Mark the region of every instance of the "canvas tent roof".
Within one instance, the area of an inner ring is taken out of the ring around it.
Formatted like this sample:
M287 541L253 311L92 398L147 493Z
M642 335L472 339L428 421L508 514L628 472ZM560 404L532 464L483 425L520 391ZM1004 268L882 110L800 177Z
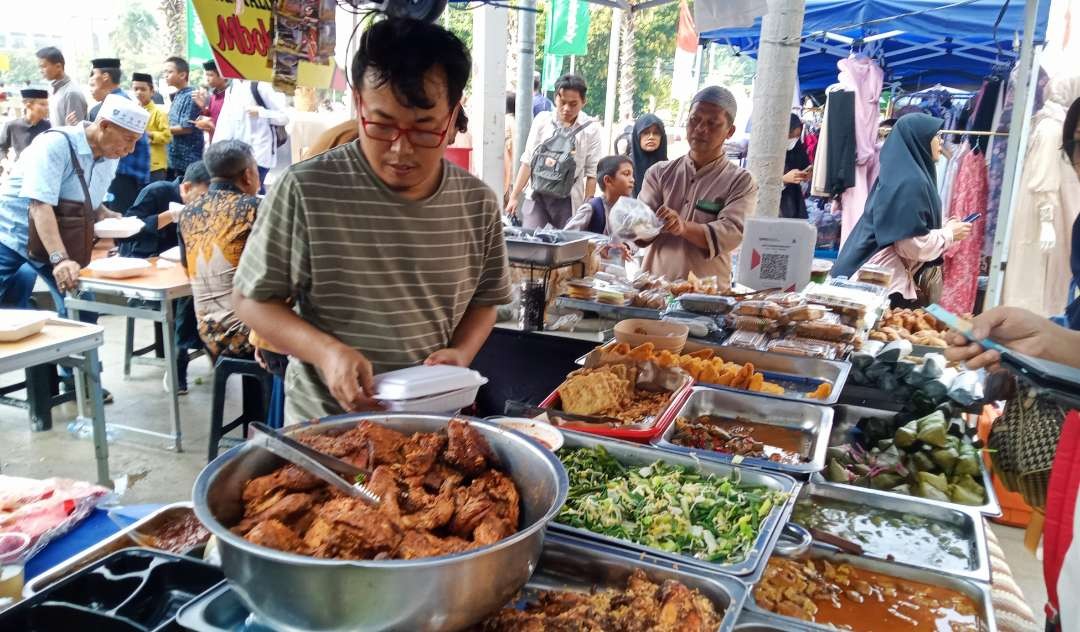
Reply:
M965 88L977 87L998 61L1012 62L1018 53L1013 44L1024 25L1024 0L963 0L946 4L924 0L807 0L799 62L799 81L804 92L820 91L836 81L836 62L854 52L862 51L876 58L886 71L886 81L898 81L907 88L924 88L939 83ZM752 27L719 30L701 33L700 40L732 45L739 52L756 56L760 37L760 17ZM1049 11L1049 0L1041 0L1033 42L1037 44L1044 42Z

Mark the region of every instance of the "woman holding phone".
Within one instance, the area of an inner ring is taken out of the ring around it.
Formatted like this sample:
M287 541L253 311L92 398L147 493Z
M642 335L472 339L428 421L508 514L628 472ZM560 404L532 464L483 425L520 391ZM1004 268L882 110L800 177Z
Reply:
M951 219L942 226L942 204L937 188L935 163L941 152L940 131L945 121L925 114L910 114L900 118L883 145L878 179L873 186L863 214L843 247L832 272L833 276L853 277L858 269L869 263L891 269L890 300L893 307L909 307L924 306L937 300L932 291L920 293L920 275L927 275L940 265L945 251L955 243L969 237L972 228L970 223ZM934 284L923 281L923 287L929 289Z
M796 114L791 114L787 150L785 161L783 181L784 187L781 194L780 207L780 217L787 218L807 219L808 217L802 183L809 181L811 175L810 168L811 162L801 138L803 130L802 120Z

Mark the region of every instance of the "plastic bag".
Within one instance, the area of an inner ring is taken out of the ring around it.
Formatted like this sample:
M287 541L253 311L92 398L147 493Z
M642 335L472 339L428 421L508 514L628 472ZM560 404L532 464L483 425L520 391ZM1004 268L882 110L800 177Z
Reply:
M609 220L613 234L623 239L631 241L644 240L651 240L660 234L663 224L650 207L641 201L626 197L620 197L613 206L609 215Z
M30 537L30 546L23 554L25 560L34 555L55 538L67 532L89 515L94 508L111 497L110 489L84 482L58 478L52 478L41 480L0 475L0 532L13 532L24 533Z

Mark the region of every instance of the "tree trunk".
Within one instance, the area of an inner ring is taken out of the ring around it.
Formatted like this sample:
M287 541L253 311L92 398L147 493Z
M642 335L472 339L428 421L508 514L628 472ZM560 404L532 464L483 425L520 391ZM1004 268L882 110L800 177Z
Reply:
M618 106L618 115L619 123L615 128L620 129L623 124L633 119L634 113L634 101L636 77L635 68L635 46L634 11L624 11L621 26L620 62Z
M761 30L761 43L754 86L753 111L751 124L752 134L749 150L749 170L760 188L755 212L757 216L777 217L779 212L786 144L795 86L801 33L805 9L805 0L778 0L769 4L771 10L763 18Z
M167 36L166 45L168 56L178 56L185 57L187 33L186 4L185 0L161 0L160 8L164 14L167 27Z

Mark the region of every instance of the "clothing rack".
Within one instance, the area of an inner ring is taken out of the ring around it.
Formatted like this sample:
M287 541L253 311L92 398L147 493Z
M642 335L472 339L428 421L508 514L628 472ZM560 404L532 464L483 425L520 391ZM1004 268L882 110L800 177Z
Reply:
M1009 132L983 131L955 130L949 130L943 129L938 132L942 134L953 134L975 136L1009 136Z

